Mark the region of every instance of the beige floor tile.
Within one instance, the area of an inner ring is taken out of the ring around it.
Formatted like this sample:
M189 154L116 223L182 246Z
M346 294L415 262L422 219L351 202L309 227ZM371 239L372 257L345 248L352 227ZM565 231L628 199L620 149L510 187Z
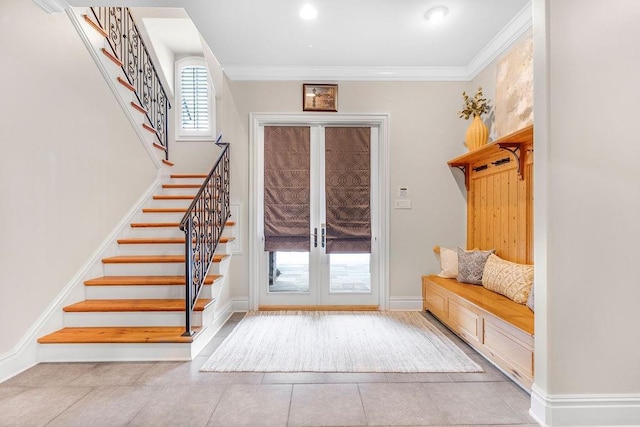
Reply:
M218 348L222 343L225 340L226 336L222 337L220 337L216 335L210 341L200 352L197 357L211 356Z
M43 363L34 366L29 369L2 383L2 386L50 387L55 386L64 386L68 385L77 378L95 367L97 363Z
M403 383L426 382L451 382L451 380L447 373L387 373L386 376L389 383Z
M155 363L148 369L135 381L134 385L188 385L198 383L199 368L194 368L193 362L159 362Z
M383 373L344 373L326 372L324 382L327 383L365 383L370 382L383 383L387 382L387 376Z
M324 383L324 373L308 372L279 372L277 373L265 373L262 382L264 384L293 384L316 383Z
M128 362L124 363L110 362L97 364L93 367L85 372L69 383L69 385L76 386L110 386L133 385L143 374L154 366L154 363L148 362L140 363Z
M11 398L17 396L17 395L26 391L31 390L31 388L27 387L0 386L0 402L3 400Z
M520 387L510 381L505 382L499 382L491 383L490 386L505 402L517 412L521 414L526 414L527 421L531 423L535 423L535 420L529 415L529 410L531 406L531 395L520 388Z
M187 425L192 427L201 426L206 426L227 385L199 385L177 386L162 386L135 416L128 426L152 426L159 427L164 426L169 427Z
M287 425L292 385L256 385L234 384L227 387L209 421L208 426L249 426L254 427L265 426L274 427Z
M369 425L425 425L446 422L445 415L441 412L425 390L423 384L415 383L411 384L396 383L392 384L359 384L360 393Z
M114 386L112 387L96 387L53 420L49 426L53 427L58 426L67 427L76 426L80 427L115 426L122 426L128 424L144 405L153 398L154 393L158 390L154 387Z
M424 383L423 386L441 411L446 415L448 423L455 424L507 424L528 423L529 421L525 414L519 413L512 408L494 391L489 383L448 383L430 384Z
M200 372L197 376L197 384L261 384L263 379L264 373L258 372Z
M485 371L481 373L450 373L448 374L452 381L457 382L486 382L509 381L508 377L491 364L482 356L476 353L468 354L469 357L479 365Z
M84 387L43 387L41 388L33 388L13 396L0 401L0 426L43 426L65 411L65 410L84 397L92 389Z
M366 425L366 419L357 384L299 384L293 386L293 390L289 420L289 426L325 426Z

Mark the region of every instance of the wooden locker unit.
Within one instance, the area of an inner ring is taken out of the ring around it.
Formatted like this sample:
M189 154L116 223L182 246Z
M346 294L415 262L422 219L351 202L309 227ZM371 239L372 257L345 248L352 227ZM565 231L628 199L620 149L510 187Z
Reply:
M467 191L467 249L495 249L497 255L504 259L521 264L533 264L533 127L529 126L519 131L449 161L449 166L459 168L464 174ZM528 308L481 286L460 283L455 279L445 279L433 275L422 277L423 295L423 306L467 342L528 390L533 383L534 313Z

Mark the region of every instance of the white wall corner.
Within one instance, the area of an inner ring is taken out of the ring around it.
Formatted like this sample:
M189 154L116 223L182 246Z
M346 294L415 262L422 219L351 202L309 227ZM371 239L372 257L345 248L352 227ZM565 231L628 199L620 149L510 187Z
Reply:
M71 6L65 0L34 0L34 3L48 13L60 13Z
M162 181L157 177L145 192L88 259L68 282L53 301L31 326L12 350L0 356L0 383L14 376L38 363L38 338L63 327L63 307L73 299L84 295L84 281L102 272L102 258L115 254L117 250L117 240L156 191Z
M530 415L540 424L544 426L638 426L640 422L640 394L624 394L584 395L547 395L534 384L532 388Z
M389 308L390 311L422 311L423 306L423 302L422 297L407 296L405 297L390 297L390 301Z

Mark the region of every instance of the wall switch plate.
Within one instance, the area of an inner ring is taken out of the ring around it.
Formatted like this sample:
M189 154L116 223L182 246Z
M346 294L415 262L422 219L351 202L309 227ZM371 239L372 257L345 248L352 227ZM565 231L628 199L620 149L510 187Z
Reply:
M395 202L395 208L398 209L412 209L412 203L411 199L397 199Z

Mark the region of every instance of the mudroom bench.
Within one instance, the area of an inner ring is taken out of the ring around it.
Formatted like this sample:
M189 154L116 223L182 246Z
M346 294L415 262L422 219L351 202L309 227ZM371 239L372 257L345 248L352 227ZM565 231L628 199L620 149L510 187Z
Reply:
M435 275L422 276L423 309L430 312L461 338L500 368L525 389L530 390L533 381L534 323L534 314L527 306L516 303L508 298L481 286L461 283L454 279L441 278Z

